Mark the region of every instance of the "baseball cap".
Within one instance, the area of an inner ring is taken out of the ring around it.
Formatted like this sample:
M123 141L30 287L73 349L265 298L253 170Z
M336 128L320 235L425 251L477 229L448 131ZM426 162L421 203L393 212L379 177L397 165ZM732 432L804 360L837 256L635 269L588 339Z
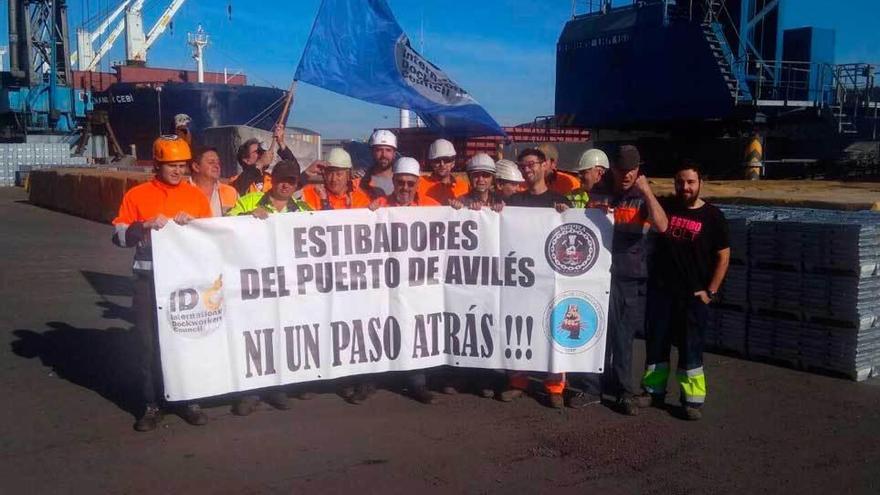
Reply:
M392 169L394 175L401 174L406 174L420 176L420 170L421 170L419 162L413 158L409 157L400 157L394 162Z
M282 160L276 163L271 173L272 181L279 181L285 179L293 179L298 181L300 176L300 168L299 163L295 160Z
M635 145L624 145L619 148L616 158L612 164L612 168L620 170L632 170L638 168L642 163L639 151Z

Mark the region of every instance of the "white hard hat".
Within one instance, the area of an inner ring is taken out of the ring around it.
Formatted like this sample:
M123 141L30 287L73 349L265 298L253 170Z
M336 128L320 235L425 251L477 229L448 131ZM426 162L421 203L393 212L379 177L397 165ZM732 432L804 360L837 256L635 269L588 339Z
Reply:
M496 164L496 179L504 180L514 182L524 182L524 179L517 164L512 161L504 159L500 159Z
M598 167L609 168L609 160L607 156L603 151L594 148L586 151L581 156L577 164L572 171L577 172L591 169L598 166Z
M340 147L336 147L331 149L326 160L331 167L342 169L352 169L352 163L350 154Z
M393 175L402 174L406 174L420 176L420 164L416 159L409 157L399 157L392 166Z
M480 152L475 154L467 163L466 171L468 172L485 171L494 174L496 173L496 164L488 154Z
M457 155L453 145L450 141L443 139L436 139L430 146L428 152L428 160L432 160L443 157L454 157Z
M369 142L369 146L389 146L397 150L397 136L389 130L384 129L380 129L373 132Z

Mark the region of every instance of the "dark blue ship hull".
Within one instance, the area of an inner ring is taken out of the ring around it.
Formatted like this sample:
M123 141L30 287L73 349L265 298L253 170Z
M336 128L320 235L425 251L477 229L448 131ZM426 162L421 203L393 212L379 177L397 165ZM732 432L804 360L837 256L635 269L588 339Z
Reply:
M280 116L286 91L280 89L256 86L170 82L166 83L116 83L109 86L106 92L96 93L94 97L96 110L107 110L116 138L127 153L133 143L139 160L151 160L151 143L158 135L174 133L174 115L187 114L192 120L189 127L194 143L200 142L203 129L223 125L245 125L270 130Z
M574 125L597 128L617 128L669 121L719 119L729 116L735 105L698 23L673 19L664 25L663 3L652 3L639 8L616 9L606 14L576 17L567 23L560 37L557 48L556 115L565 118Z

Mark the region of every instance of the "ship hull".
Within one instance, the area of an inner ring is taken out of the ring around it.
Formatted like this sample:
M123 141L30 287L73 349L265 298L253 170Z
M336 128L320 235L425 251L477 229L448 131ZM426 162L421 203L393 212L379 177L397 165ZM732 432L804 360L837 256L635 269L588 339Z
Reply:
M270 130L280 116L286 91L275 88L254 86L168 82L164 83L116 83L109 86L106 91L95 93L94 97L96 110L105 110L116 137L125 152L129 152L131 146L135 145L136 155L139 160L151 160L151 143L158 135L174 133L174 117L178 114L187 114L192 120L189 127L194 144L200 143L204 128L228 125L245 125Z

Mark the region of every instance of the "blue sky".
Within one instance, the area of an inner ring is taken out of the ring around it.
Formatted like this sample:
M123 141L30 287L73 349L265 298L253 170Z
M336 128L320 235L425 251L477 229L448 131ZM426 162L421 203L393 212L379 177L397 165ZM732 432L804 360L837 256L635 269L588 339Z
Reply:
M520 123L554 112L555 44L561 29L571 13L571 0L388 0L393 12L417 48L423 32L424 54L470 92L502 126ZM320 0L267 0L259 2L236 0L204 1L188 0L175 18L172 30L159 40L148 54L148 64L155 67L194 67L185 35L201 23L212 38L206 53L207 71L244 70L252 84L288 87L319 4ZM837 29L837 61L880 61L880 36L876 27L880 14L880 0L788 0L782 17L785 28L811 25ZM397 109L368 104L305 85L300 85L289 124L312 128L326 137L363 137L375 127L398 125ZM118 0L68 1L71 35L82 20L114 6ZM155 21L170 0L147 0L145 7L145 31ZM0 44L6 44L6 1L0 3ZM109 62L124 58L121 38L102 67L107 71ZM227 6L232 4L232 20L227 18ZM588 2L579 0L581 10Z

